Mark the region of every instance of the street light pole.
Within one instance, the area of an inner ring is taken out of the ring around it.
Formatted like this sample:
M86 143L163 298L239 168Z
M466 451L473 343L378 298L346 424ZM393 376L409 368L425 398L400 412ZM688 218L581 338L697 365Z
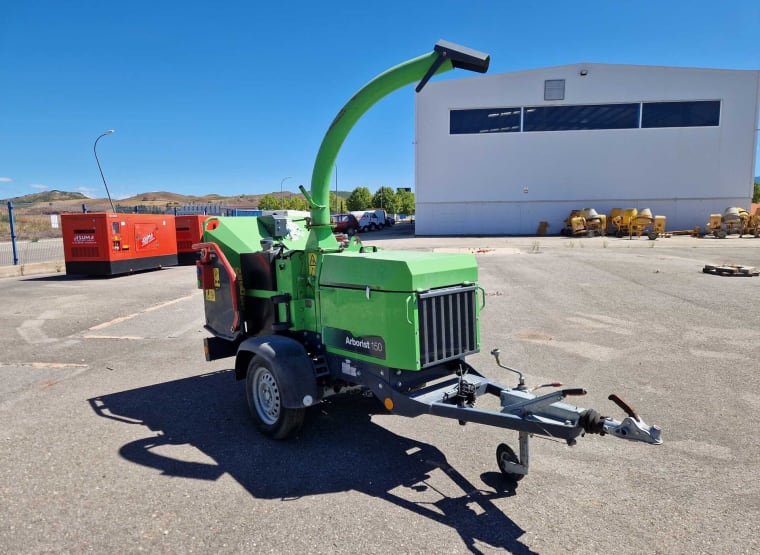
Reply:
M283 188L284 181L293 177L291 176L287 177L286 177L281 180L281 209L284 209L284 205Z
M96 160L106 191L112 211L115 212L115 210L105 178L98 158L96 149L98 141L103 137L111 134L115 131L111 129L112 130L108 130L99 136L96 140L93 147L94 153Z

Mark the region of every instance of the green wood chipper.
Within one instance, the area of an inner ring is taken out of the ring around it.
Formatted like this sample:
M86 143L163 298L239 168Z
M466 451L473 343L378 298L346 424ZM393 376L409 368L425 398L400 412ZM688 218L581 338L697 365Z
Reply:
M526 386L521 373L500 364L498 349L492 352L498 365L520 376L514 388L490 380L465 360L480 349L480 314L486 294L478 285L478 269L473 255L403 251L393 252L363 246L356 238L338 243L331 228L328 203L330 179L339 150L352 127L369 108L391 92L416 81L418 93L433 75L457 68L485 73L491 60L488 55L441 40L431 52L395 66L365 84L338 113L324 137L314 164L310 193L300 187L310 206L310 218L274 215L251 218L207 218L202 242L193 247L199 252L198 287L203 289L207 329L212 335L204 340L207 361L235 356L235 378L244 380L250 412L262 434L284 440L299 431L307 410L328 396L358 388L372 393L389 412L408 417L430 414L453 419L462 424L473 422L518 431L519 451L501 443L496 450L499 469L514 481L528 473L529 437L535 435L559 438L572 445L584 433L604 434L654 444L661 444L660 427L647 425L619 396L610 396L628 415L620 422L591 409L582 409L563 401L569 396L585 395L584 389L558 389L539 396ZM498 397L501 410L485 410L475 407L480 396Z

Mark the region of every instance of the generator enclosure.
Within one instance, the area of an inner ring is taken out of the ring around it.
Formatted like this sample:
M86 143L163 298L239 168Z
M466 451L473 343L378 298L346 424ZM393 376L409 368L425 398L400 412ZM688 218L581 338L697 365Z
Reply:
M61 220L66 274L96 275L116 275L177 265L177 240L174 215L133 214L111 213L84 213L82 214L61 214Z
M194 215L179 215L175 216L175 224L177 244L178 265L195 265L198 258L198 253L193 250L192 246L202 241L204 221L210 216L193 214Z

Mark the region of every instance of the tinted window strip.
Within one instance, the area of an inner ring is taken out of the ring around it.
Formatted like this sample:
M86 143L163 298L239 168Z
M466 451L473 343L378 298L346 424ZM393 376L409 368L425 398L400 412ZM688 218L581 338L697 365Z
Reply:
M491 133L520 132L521 108L513 107L506 107L502 108L495 108L464 110L450 110L450 134L468 134Z
M647 128L720 126L721 100L709 101L648 102L642 103L552 106L530 106L523 109L516 107L450 110L450 134L470 134L549 131L622 129Z
M579 105L525 107L524 131L528 132L535 131L598 130L603 129L629 129L638 127L639 113L640 106L638 102L627 104Z
M720 101L691 101L689 102L649 102L643 103L642 128L689 127L720 126Z

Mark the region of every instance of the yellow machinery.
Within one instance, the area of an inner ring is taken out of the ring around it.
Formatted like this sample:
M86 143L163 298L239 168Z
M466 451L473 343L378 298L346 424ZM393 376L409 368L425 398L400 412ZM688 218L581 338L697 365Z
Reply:
M592 208L584 208L583 215L586 223L587 233L604 236L606 234L607 218L605 214L598 214L596 210Z
M569 216L564 221L565 225L561 232L562 235L573 237L574 236L585 235L591 237L595 235L605 235L607 222L606 215L597 213L595 209L591 208L585 208L582 210L572 210Z
M639 211L635 208L629 208L625 209L613 208L611 215L611 222L614 227L616 237L621 238L627 235L630 238L634 236L641 237L643 233L651 240L656 239L660 234L664 233L665 227L665 216L653 216L650 208L645 208Z
M742 232L742 235L747 234L747 235L751 234L755 237L760 237L760 205L756 207L754 212L750 217L749 214Z
M659 236L663 236L666 232L666 216L662 215L654 215L654 232Z
M710 218L704 234L712 234L715 238L725 239L728 235L735 234L739 234L740 236L744 233L750 219L750 215L745 209L738 207L727 207L723 214L710 214Z
M608 233L612 232L617 233L617 226L615 222L619 221L619 219L622 215L623 209L621 208L612 208L609 219L607 221L608 226L611 226L607 229Z
M613 209L614 218L612 216L612 223L615 229L615 233L616 237L621 238L626 235L630 235L632 221L638 214L638 210L634 208L629 208L627 209Z

